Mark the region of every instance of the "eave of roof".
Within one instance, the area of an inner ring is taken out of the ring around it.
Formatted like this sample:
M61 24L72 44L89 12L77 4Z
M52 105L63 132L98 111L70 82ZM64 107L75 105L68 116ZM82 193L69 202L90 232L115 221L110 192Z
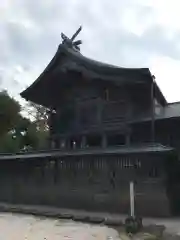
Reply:
M154 82L155 86L156 95L157 95L160 101L160 103L164 106L168 104L168 103L162 92L156 82Z
M157 120L174 119L177 118L175 119L179 118L180 120L180 102L176 102L172 103L169 103L163 107L161 108L159 113L154 115L156 121ZM142 116L140 116L129 121L129 123L130 123L147 122L152 120L152 117L150 113L147 113ZM156 108L155 111L156 113Z
M66 46L61 45L62 50L71 60L76 62L82 66L84 66L84 67L101 74L106 74L114 76L114 75L129 74L129 73L134 74L149 75L147 76L151 75L149 69L147 68L130 68L120 67L113 65L97 61L86 57L82 55L79 51L75 51L74 49L65 47Z
M151 83L152 79L151 73L148 68L124 68L104 63L99 62L88 58L82 55L79 51L69 48L65 45L61 44L58 49L55 55L48 65L38 78L34 82L34 83L27 88L27 89L20 93L21 96L27 100L33 101L39 104L44 104L43 100L41 103L40 97L38 97L40 89L43 91L44 81L52 81L51 77L48 78L49 74L57 71L63 72L63 68L65 71L72 70L82 72L90 76L90 78L97 79L97 78L111 81L112 80L117 84L121 84L126 82L129 83L128 79L135 84L136 81L147 82ZM166 101L160 90L155 83L156 92L160 95L159 96L162 102L166 104ZM63 62L62 56L66 56L66 60ZM65 61L68 59L70 61Z

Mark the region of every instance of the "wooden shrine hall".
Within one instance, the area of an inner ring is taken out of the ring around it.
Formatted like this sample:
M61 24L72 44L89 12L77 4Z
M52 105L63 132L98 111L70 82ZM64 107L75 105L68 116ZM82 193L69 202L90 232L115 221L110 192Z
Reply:
M129 214L129 181L135 181L135 213L139 215L158 216L169 216L173 213L172 204L175 197L171 191L177 182L178 149L180 141L180 103L168 103L150 72L148 68L122 68L92 60L82 55L80 51L81 41L75 39L80 32L81 28L70 39L62 33L62 41L55 55L46 68L33 84L21 93L22 98L44 106L49 110L49 131L48 148L42 151L0 155L0 180L1 192L0 201L29 204L39 204L57 206L64 208L77 208L92 211L100 211L122 213Z

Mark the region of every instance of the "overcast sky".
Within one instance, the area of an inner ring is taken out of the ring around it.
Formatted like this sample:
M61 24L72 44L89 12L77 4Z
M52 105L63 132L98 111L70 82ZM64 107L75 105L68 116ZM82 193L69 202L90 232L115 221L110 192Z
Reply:
M156 80L165 96L169 102L180 100L180 0L74 0L0 0L0 84L1 88L7 88L12 94L17 96L19 92L34 81L47 65L54 55L61 40L60 33L63 32L70 37L81 24L83 29L79 37L83 42L81 50L84 55L91 58L124 67L149 67L152 73L156 76Z

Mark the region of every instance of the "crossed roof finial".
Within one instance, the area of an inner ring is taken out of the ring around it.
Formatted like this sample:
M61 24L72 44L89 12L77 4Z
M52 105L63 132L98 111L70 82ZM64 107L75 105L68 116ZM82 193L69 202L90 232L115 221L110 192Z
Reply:
M69 47L73 47L77 50L80 50L79 45L83 43L82 42L81 40L78 40L74 42L74 40L80 32L82 30L82 26L81 25L78 29L73 35L70 39L63 33L61 33L62 40L63 38L62 44L65 44L69 46Z

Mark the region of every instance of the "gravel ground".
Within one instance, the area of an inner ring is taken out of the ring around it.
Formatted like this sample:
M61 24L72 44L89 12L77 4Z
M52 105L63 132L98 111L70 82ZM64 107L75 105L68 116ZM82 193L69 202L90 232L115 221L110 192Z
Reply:
M25 240L23 239L30 240L57 240L55 239L62 240L102 240L119 240L118 233L114 229L103 226L88 224L79 223L71 221L50 219L46 218L40 218L29 215L14 214L8 213L0 213L0 240Z

